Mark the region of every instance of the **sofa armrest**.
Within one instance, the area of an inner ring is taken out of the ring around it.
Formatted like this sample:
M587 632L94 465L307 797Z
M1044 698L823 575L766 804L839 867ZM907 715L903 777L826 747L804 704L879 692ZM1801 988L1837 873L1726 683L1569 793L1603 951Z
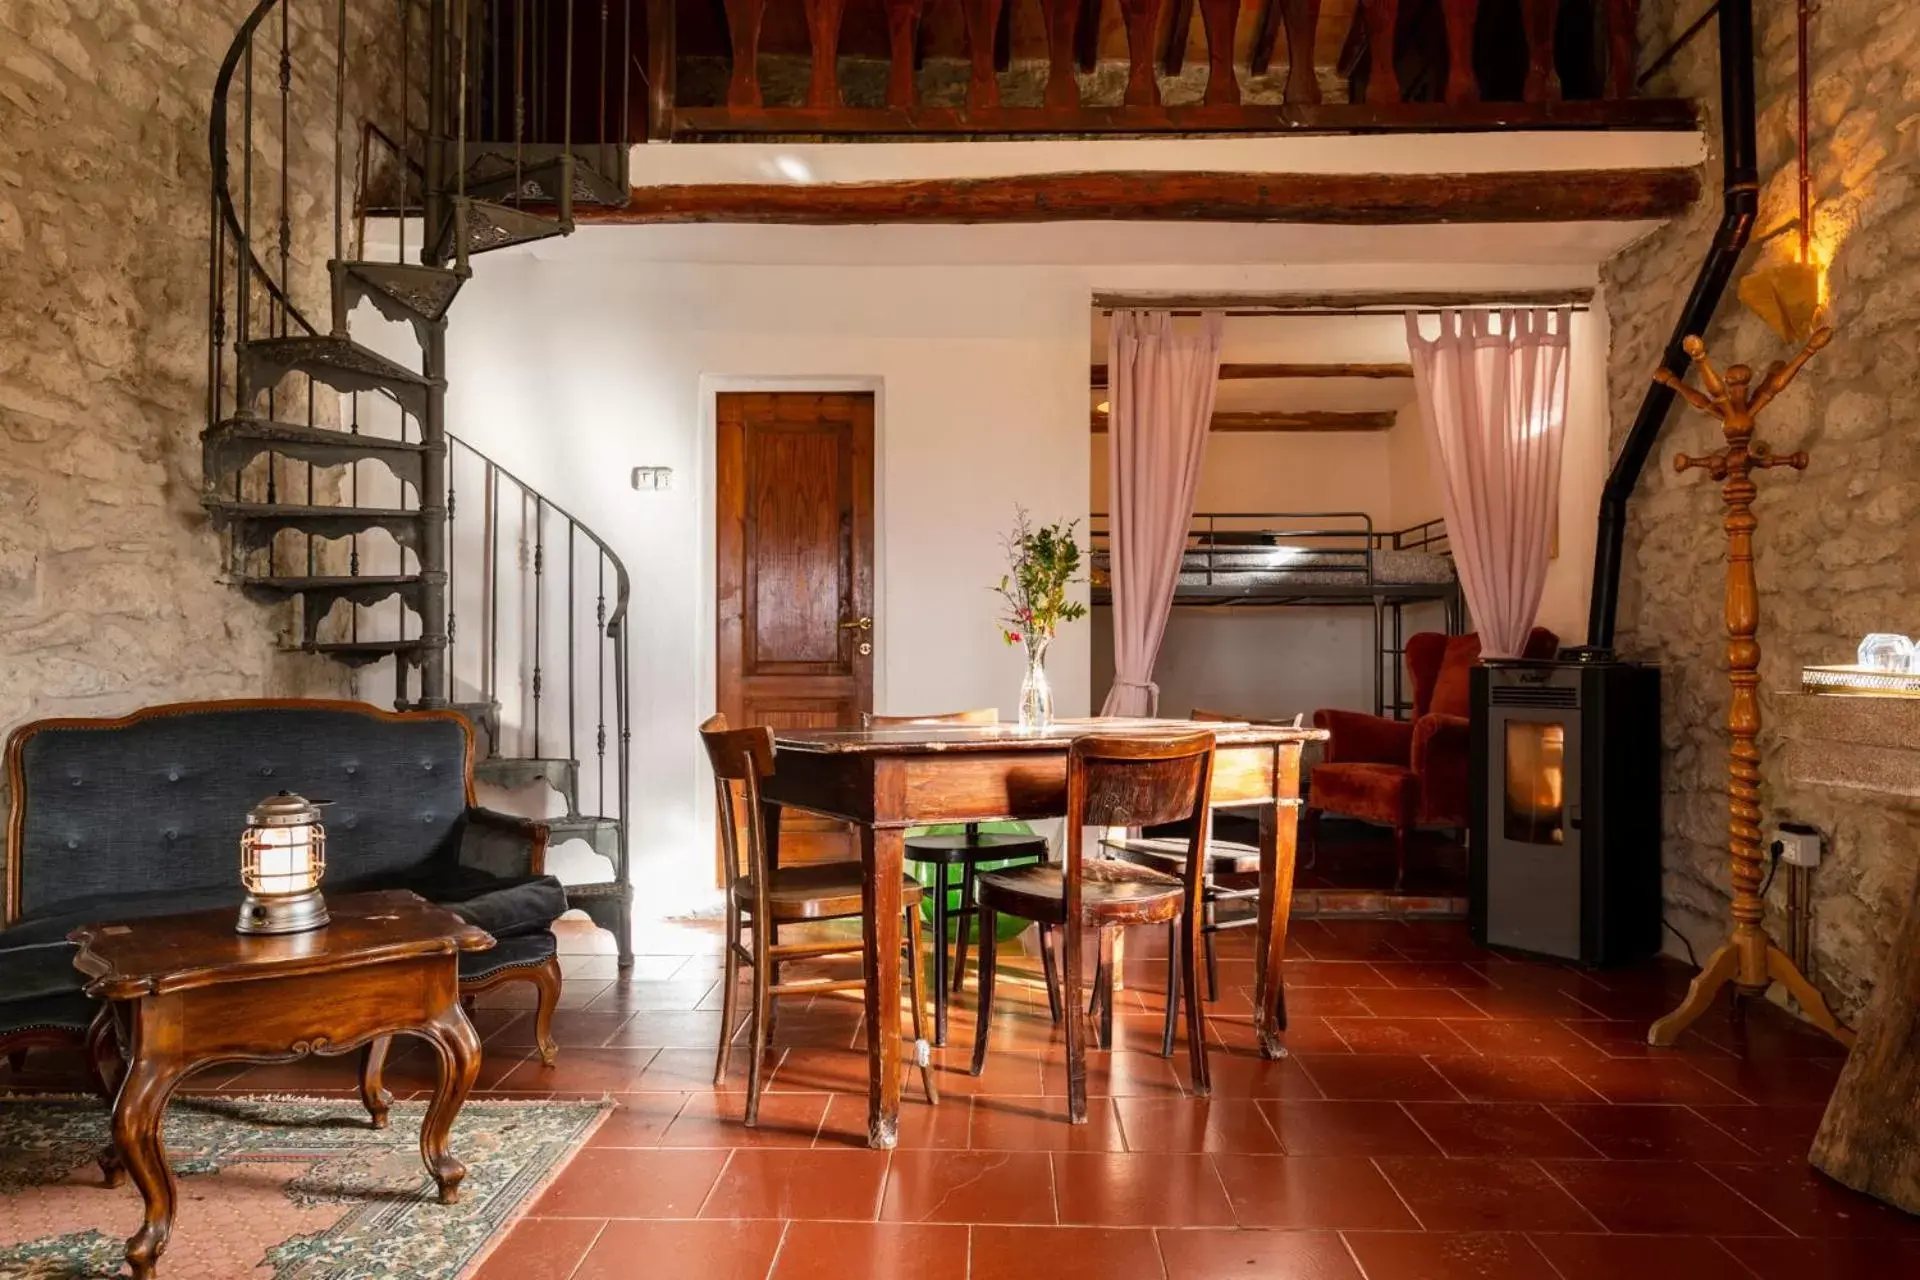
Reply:
M467 809L461 832L458 865L502 877L514 877L544 874L544 863L549 837L549 829L546 823L479 807Z
M1328 731L1330 735L1323 750L1322 763L1373 763L1406 766L1411 758L1414 728L1412 723L1350 711L1324 709L1314 712L1314 726Z
M1470 723L1466 717L1435 713L1420 718L1414 725L1411 760L1413 771L1420 781L1420 822L1455 825L1467 822L1469 805L1471 744Z

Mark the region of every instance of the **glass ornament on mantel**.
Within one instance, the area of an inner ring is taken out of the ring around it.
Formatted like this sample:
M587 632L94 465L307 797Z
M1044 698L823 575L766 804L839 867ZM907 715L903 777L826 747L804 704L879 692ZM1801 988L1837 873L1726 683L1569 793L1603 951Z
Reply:
M1913 641L1904 635L1893 633L1875 633L1867 636L1861 641L1857 651L1857 665L1866 670L1906 673L1915 670L1916 649Z

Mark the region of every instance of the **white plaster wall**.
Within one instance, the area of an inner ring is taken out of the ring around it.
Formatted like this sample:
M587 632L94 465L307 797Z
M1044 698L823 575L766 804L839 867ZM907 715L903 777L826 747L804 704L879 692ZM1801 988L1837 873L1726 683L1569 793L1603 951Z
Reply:
M1021 664L997 639L991 583L1000 571L999 538L1019 501L1041 518L1073 518L1090 510L1087 414L1088 304L1095 289L1555 288L1592 285L1593 268L1575 263L1489 268L1487 263L1256 265L1006 265L985 261L959 266L764 265L760 231L788 238L795 228L727 228L732 237L702 237L703 262L659 261L677 228L585 228L569 240L480 259L453 313L449 335L450 427L606 536L633 574L633 851L642 912L674 912L709 900L712 861L710 795L693 728L714 706L711 394L733 386L874 386L878 396L876 707L905 712L993 704L1011 714ZM1064 634L1052 665L1063 715L1089 710L1094 624ZM635 464L673 467L673 489L636 494L627 476ZM973 251L1005 228L945 228L954 258ZM873 253L884 260L894 228L867 229ZM1286 693L1287 709L1312 709Z

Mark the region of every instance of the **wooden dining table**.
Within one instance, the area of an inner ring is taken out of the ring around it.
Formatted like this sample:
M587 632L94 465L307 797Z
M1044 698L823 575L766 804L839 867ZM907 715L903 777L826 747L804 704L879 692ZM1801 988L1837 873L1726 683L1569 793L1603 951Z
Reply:
M1268 1058L1285 1056L1280 1036L1286 1025L1282 965L1293 888L1301 751L1306 742L1326 738L1325 731L1288 725L1109 718L1060 721L1044 732L1024 731L1013 725L928 725L775 731L775 770L762 784L764 828L777 866L780 810L795 809L853 824L858 833L863 872L864 992L869 1060L869 1146L886 1150L896 1143L900 1095L900 975L905 832L913 827L936 823L1057 818L1065 814L1067 750L1077 737L1212 731L1217 743L1211 798L1216 807L1259 808L1260 869L1253 1021L1260 1050Z

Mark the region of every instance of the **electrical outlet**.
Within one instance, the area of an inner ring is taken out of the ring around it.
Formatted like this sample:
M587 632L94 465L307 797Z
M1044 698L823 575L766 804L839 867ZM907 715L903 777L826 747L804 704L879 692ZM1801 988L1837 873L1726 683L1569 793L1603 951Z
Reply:
M632 486L635 490L646 491L661 491L670 490L672 486L672 468L661 466L640 466L632 468Z
M1777 825L1774 846L1780 859L1790 865L1808 868L1818 867L1822 856L1822 839L1818 830L1807 824L1795 822L1782 822Z

